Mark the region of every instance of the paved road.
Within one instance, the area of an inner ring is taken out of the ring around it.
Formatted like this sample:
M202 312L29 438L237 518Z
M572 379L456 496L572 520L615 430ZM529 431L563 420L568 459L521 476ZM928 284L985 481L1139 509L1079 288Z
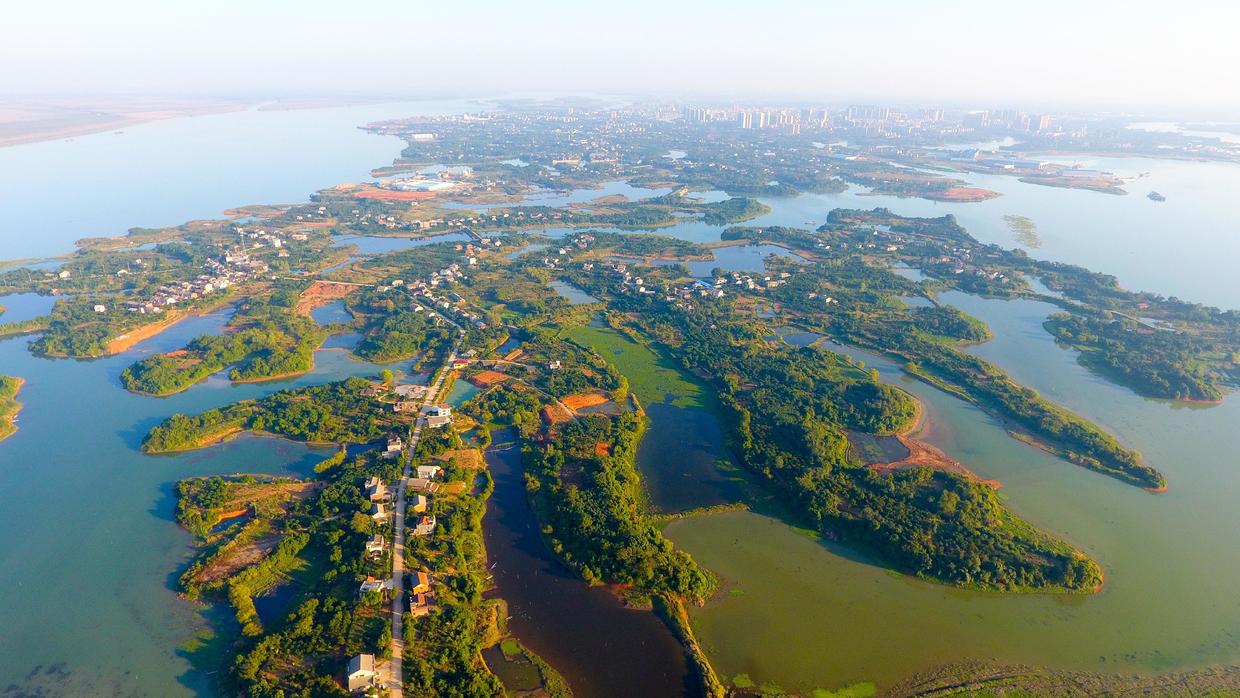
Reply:
M402 475L397 487L397 496L393 516L394 522L393 545L393 573L388 585L397 591L391 605L392 627L392 658L388 664L388 675L385 685L389 690L391 698L403 698L403 608L405 600L405 532L406 488L409 479L412 475L413 455L421 435L422 425L419 417L410 435L408 446L404 455ZM449 353L443 367L427 392L422 405L432 404L441 389L443 382L457 356L459 341Z

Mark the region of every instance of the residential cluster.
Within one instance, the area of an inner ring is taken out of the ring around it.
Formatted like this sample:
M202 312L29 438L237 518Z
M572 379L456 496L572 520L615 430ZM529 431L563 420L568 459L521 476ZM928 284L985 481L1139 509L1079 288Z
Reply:
M191 280L169 284L159 287L147 300L131 300L124 305L127 311L142 314L161 314L170 306L198 299L251 279L270 270L266 263L243 252L227 252L222 260L211 258L204 265L204 273ZM100 307L96 306L96 312L105 312Z

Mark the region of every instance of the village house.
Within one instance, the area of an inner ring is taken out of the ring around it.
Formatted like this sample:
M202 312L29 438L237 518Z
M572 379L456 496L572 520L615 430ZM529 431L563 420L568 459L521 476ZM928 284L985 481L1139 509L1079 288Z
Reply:
M427 510L428 504L428 500L426 496L422 494L414 494L408 501L409 510L415 513L423 513Z
M429 594L421 593L412 593L410 596L410 613L414 618L428 615L433 608L433 603Z
M395 458L401 455L404 447L403 440L395 433L389 435L383 457L388 459Z
M443 471L440 466L432 464L418 465L416 471L418 478L423 478L429 480L433 480L439 476L440 476Z
M379 579L369 576L360 584L358 593L360 598L370 593L382 591L387 588L387 580Z
M430 515L424 515L420 517L412 530L412 534L416 536L427 536L433 534L436 526L436 520L434 514Z
M378 677L375 666L375 656L370 654L362 654L351 658L348 665L347 684L349 692L359 692L371 687L376 681Z
M418 403L409 401L401 401L393 404L393 411L396 413L403 413L418 412Z
M365 484L365 490L368 496L369 501L374 502L384 501L387 497L387 489L384 482L378 476L372 476Z
M389 518L389 514L381 503L375 502L377 503L372 504L372 508L370 514L371 518L377 522L381 522L385 521Z
M380 558L386 546L383 536L379 534L375 534L372 538L368 540L365 546L366 553L372 560L376 560Z
M451 416L444 416L428 415L424 420L425 427L434 429L435 428L441 428L447 426L451 423Z
M425 571L417 571L411 578L412 587L411 592L415 594L426 594L431 592L431 581L429 573Z
M415 492L419 492L429 494L433 494L438 488L438 483L422 478L414 477L409 480L408 485L408 489Z

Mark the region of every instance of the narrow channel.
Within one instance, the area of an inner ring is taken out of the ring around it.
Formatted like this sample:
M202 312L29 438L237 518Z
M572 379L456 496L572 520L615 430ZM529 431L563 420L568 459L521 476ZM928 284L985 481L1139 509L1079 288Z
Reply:
M495 583L495 595L507 600L510 616L508 628L525 646L542 657L562 674L577 698L631 698L635 696L663 696L694 695L692 676L682 647L654 613L625 608L614 594L601 587L588 587L560 563L544 545L537 520L528 499L515 434L509 429L494 431L494 443L485 455L495 486L483 523L486 547Z

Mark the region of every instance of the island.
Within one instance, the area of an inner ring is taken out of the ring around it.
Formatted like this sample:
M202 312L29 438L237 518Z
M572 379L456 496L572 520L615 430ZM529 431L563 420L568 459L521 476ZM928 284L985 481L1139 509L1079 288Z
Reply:
M830 146L800 134L687 122L641 104L626 109L499 111L485 119L439 115L371 124L366 129L404 139L402 155L375 180L326 188L302 204L245 207L220 218L86 242L55 271L22 267L0 271L0 291L56 294L57 302L45 317L0 326L0 336L31 332L30 351L50 359L93 358L125 352L177 323L194 321L186 340L125 359L119 381L140 400L205 389L205 380L251 383L298 377L296 383L247 388L255 397L161 420L146 432L140 449L152 458L255 437L290 440L321 458L295 475L254 473L241 462L230 475L187 478L176 484L177 522L193 541L194 554L177 576L181 595L228 610L216 639L190 654L227 692L258 696L402 689L406 695L566 695L587 682L552 639L530 636L511 615L497 568L503 539L486 536L505 481L526 522L519 553L538 556L536 584L572 584L591 619L633 623L634 646L661 647L674 684L714 698L745 687L717 673L690 620L693 610L734 592L727 580L664 535L668 521L757 510L895 576L990 593L1089 595L1103 589L1106 574L1085 540L1070 541L1009 506L987 463L936 448L933 411L914 393L933 390L974 405L1018 440L1085 470L1078 476L1158 493L1176 484L1115 433L1030 388L975 349L995 336L990 326L951 303L959 295L1052 303L1044 329L1097 375L1150 398L1215 404L1240 382L1240 314L1125 288L1106 274L978 241L951 215L915 218L883 208L821 208L793 221L771 215L778 198L864 187L867 192L968 204L997 194L967 181L970 174L999 172L1040 184L1110 191L1122 183L1112 176L1015 157L959 156L923 144L893 153L869 142ZM678 488L715 488L701 504L667 503L644 447L661 432L671 459L709 432L714 450L678 472ZM349 352L342 372L316 381L316 361L326 350ZM1038 247L1034 221L1012 214L1005 219L1022 247ZM0 428L12 422L18 379L0 380ZM693 422L668 421L677 404L671 383L694 395ZM652 658L615 656L632 676Z

